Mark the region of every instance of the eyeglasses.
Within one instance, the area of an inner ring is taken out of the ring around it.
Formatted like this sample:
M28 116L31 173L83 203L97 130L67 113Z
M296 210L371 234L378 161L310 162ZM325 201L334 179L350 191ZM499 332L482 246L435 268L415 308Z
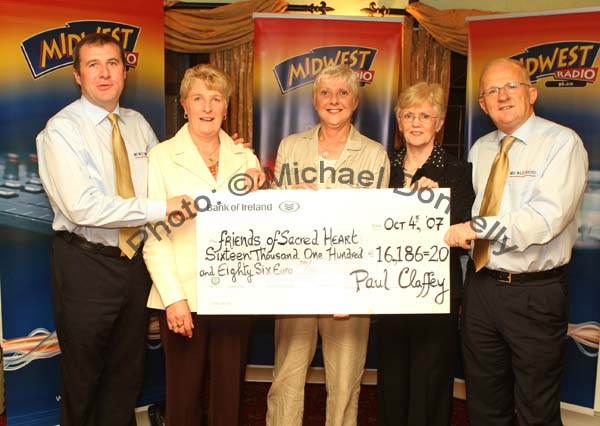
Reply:
M425 113L416 114L409 112L403 114L401 114L400 117L401 120L411 122L416 118L422 123L427 123L432 119L437 118L437 116L433 116L429 114Z
M513 93L522 85L527 87L531 87L531 85L527 83L517 82L507 82L504 86L498 87L492 87L488 89L481 91L480 96L481 97L485 96L490 97L498 95L501 89L504 89L507 94Z

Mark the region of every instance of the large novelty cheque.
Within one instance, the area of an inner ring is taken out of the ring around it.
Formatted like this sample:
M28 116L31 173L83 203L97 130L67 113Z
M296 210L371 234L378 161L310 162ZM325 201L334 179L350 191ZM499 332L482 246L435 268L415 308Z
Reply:
M196 204L201 212L197 215L198 297L198 314L334 314L449 313L450 292L449 273L449 249L442 239L449 226L449 189L414 191L401 189L333 190L263 190L240 196L227 191L197 194Z

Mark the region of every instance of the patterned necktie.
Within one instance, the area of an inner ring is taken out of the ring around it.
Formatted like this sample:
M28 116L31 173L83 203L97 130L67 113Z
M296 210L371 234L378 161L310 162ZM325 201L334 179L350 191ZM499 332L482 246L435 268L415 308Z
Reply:
M508 172L508 158L507 153L510 147L516 138L512 136L506 136L502 139L500 152L496 156L493 162L486 186L480 209L479 216L483 217L488 216L494 216L498 213L502 199L506 180ZM478 271L486 265L489 259L490 253L490 240L481 240L477 239L474 244L473 258L476 271Z
M118 114L111 113L107 116L112 125L112 131L111 140L114 163L117 195L125 199L135 197L135 191L133 185L127 152L123 138L122 138L118 124ZM119 241L118 245L122 252L130 259L135 255L135 251L128 241L136 232L138 228L119 228Z

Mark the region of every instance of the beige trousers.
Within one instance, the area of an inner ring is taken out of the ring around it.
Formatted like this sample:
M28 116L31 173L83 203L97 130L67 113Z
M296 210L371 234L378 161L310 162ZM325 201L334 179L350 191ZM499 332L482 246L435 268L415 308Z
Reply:
M274 377L268 396L267 426L301 426L304 408L304 390L307 372L316 350L318 334L321 333L326 380L327 399L326 410L326 426L355 426L357 422L359 391L366 357L370 320L368 316L352 316L346 319L335 319L330 315L325 316L295 316L277 317L275 324L275 362Z

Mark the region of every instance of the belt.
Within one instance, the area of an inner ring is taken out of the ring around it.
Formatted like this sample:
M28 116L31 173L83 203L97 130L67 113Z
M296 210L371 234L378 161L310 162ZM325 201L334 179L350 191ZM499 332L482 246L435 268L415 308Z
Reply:
M76 234L65 231L58 231L57 235L62 239L68 243L78 247L85 251L93 252L99 254L109 257L122 258L128 260L127 256L124 255L119 247L107 246L100 243L93 243L83 238ZM136 257L141 250L138 250L132 259Z
M517 273L513 273L488 269L489 268L483 268L484 271L488 273L491 277L500 282L507 283L526 282L546 279L559 276L566 272L566 268L564 265L553 269L537 272Z

